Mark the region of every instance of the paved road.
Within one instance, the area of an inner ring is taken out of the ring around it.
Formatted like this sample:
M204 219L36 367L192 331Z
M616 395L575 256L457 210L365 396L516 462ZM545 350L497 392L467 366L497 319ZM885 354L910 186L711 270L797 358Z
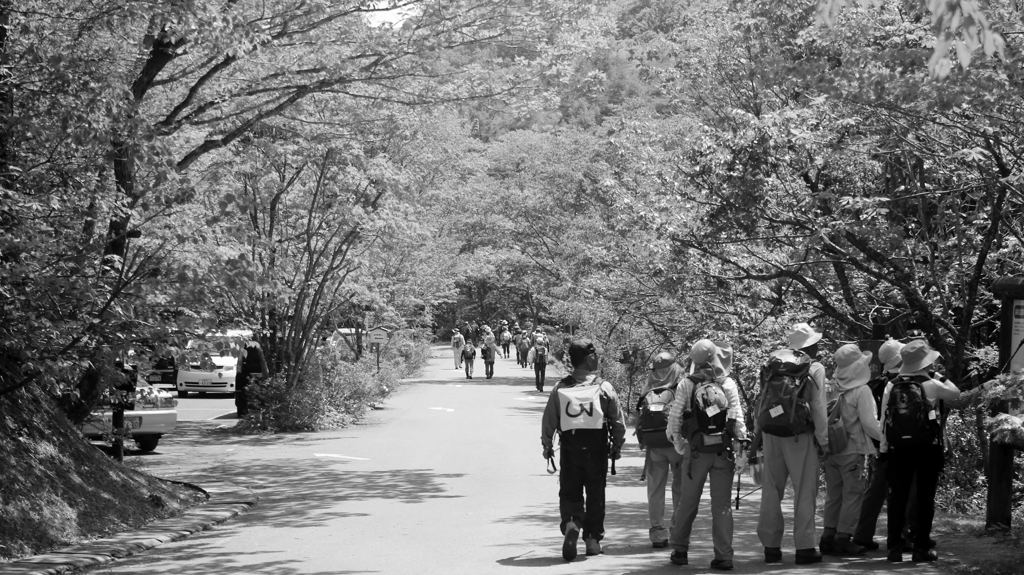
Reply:
M533 390L532 372L516 367L513 359L498 361L496 378L467 380L453 368L448 350L437 348L428 368L362 424L336 432L249 437L230 434L230 421L184 421L177 435L167 437L156 454L143 458L150 472L165 477L224 479L257 490L262 500L251 512L219 528L96 570L100 573L170 574L187 573L221 574L236 573L278 574L425 573L461 574L542 572L547 573L707 573L712 556L706 503L696 525L689 568L669 565L667 551L649 548L644 486L638 480L643 461L634 442L627 443L617 476L609 478L605 555L564 563L560 556L561 537L557 525L557 477L546 474L539 443L539 419L545 397ZM737 573L784 572L891 572L881 553L849 562L833 559L806 569L792 565L792 539L787 537L786 564L765 566L754 530L758 500L756 493L736 510ZM917 573L934 573L933 568L906 564Z
M179 421L199 421L215 419L234 419L236 414L233 395L225 394L208 394L200 395L196 393L190 393L188 397L182 398L175 396L178 402L177 410Z

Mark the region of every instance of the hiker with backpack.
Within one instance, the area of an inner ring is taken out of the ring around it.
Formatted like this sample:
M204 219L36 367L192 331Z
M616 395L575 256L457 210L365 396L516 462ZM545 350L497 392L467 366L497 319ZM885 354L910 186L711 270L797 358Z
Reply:
M822 335L805 323L798 323L787 334L787 348L773 352L760 377L761 389L755 421L758 436L763 447L763 481L757 532L764 549L765 562L770 563L782 562L781 545L785 528L781 505L788 477L792 481L794 493L794 511L793 532L796 549L795 564L810 564L820 562L822 558L816 547L815 514L819 463L828 453L827 421L825 387L825 370L822 364L814 360L818 353L818 343Z
M672 475L672 492L673 510L669 527L676 524L676 512L681 495L683 455L677 452L669 440L667 432L669 412L679 383L685 375L682 366L676 363L674 353L663 351L654 356L646 384L641 391L637 407L638 413L636 432L641 447L646 453L643 475L647 482L647 499L650 524L649 535L653 548L664 548L668 546L670 530L663 525L666 489L670 470Z
M558 433L560 447L559 496L560 530L564 536L562 555L567 562L577 557L577 545L581 530L588 556L602 553L600 541L604 538L605 493L608 459L618 460L625 437L625 428L617 394L611 384L596 374L600 366L600 351L590 339L579 339L570 344L568 352L573 371L557 383L551 392L543 414L541 439L544 459L554 462L553 438Z
M507 326L503 326L501 332L499 336L499 340L501 345L502 351L504 358L509 358L510 347L512 340L512 335Z
M524 333L521 337L517 348L520 359L519 364L521 368L526 368L529 363L529 357L532 345L528 336Z
M548 355L548 348L545 337L537 340L528 353L528 362L532 364L535 372L535 385L538 392L543 392L543 385L544 387Z
M469 379L473 379L474 367L474 363L477 353L474 345L472 341L467 341L462 353L462 358L464 362L466 378Z
M461 334L460 329L457 327L454 328L451 343L455 364L455 369L462 369L462 353L466 343L465 337Z
M859 555L866 549L852 541L858 524L865 487L865 462L868 456L874 455L876 450L871 440L882 440L882 430L876 415L876 405L868 383L871 378L871 353L861 351L857 344L845 344L834 353L836 369L830 382L835 403L829 412L828 428L830 453L824 464L826 491L824 507L824 529L819 543L821 553L831 555Z
M937 406L937 401L958 399L960 392L955 384L929 371L940 355L923 340L918 339L908 342L900 352L902 363L898 377L888 383L883 394L881 457L887 459L889 484L887 558L891 562L902 562L904 548L903 529L906 522L906 508L910 496L912 483L916 480L916 518L912 551L912 562L931 562L937 559L936 553L930 549L930 535L934 513L934 503L939 475L944 465L943 434Z
M693 523L696 518L705 483L710 479L713 551L715 556L709 567L720 570L733 570L733 521L731 503L732 482L735 471L735 452L737 444L747 444L747 436L737 383L729 376L732 360L732 349L726 345L719 346L706 338L692 345L690 353L693 371L680 382L670 410L668 425L669 440L675 444L686 442L686 449L680 498L676 502L675 518L669 542L673 550L669 560L675 565L687 565Z
M494 372L494 364L498 353L496 346L485 344L481 346L480 355L485 367L485 379L492 379Z
M880 546L874 539L878 517L888 495L887 462L876 454L870 458L869 482L864 494L853 542L869 551L877 550ZM882 366L880 375L868 382L876 407L876 417L880 422L883 407L882 400L885 388L889 381L897 377L902 361L899 353L905 344L890 338L879 347L878 359ZM916 505L909 504L907 510L908 520L916 515ZM880 438L871 440L877 450L880 445Z

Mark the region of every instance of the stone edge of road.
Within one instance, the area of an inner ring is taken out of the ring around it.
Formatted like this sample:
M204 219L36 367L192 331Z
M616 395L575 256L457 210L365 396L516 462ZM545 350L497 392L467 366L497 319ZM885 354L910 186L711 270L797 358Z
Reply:
M199 490L209 495L206 503L192 508L177 516L151 522L134 531L129 531L56 550L50 553L25 558L9 563L0 563L0 575L58 575L76 572L93 568L140 553L163 544L184 539L194 534L223 523L247 511L258 503L260 497L250 489L224 482L207 481L201 486L174 480Z

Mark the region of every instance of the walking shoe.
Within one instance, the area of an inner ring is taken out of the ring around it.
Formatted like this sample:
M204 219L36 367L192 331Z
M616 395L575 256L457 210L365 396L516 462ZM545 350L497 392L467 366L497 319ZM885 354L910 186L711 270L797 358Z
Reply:
M795 555L795 563L799 565L818 563L822 561L822 555L814 548L809 548L807 549L797 549Z
M661 548L665 548L669 545L667 540L662 540L664 541L653 541L652 544L652 548L660 549Z
M782 555L781 548L775 547L765 547L764 549L765 563L775 563L782 562Z
M598 540L591 538L585 539L586 556L592 556L602 554L603 552L602 548Z
M833 554L841 556L856 555L862 554L865 550L865 548L853 543L849 537L841 537L835 539L833 545ZM824 549L822 551L824 554Z
M916 563L919 562L932 562L937 561L937 555L935 551L928 549L924 549L914 548L912 555L912 561Z
M887 562L899 563L903 562L902 548L890 548L887 553Z
M683 566L688 565L688 561L687 552L673 551L670 557L670 561L674 564Z
M822 535L819 540L819 544L820 552L824 555L835 555L835 542L836 540L834 535Z
M721 570L731 570L734 568L732 560L716 559L711 562L710 567L714 569Z
M577 543L579 535L579 529L574 522L570 521L566 524L565 531L565 537L563 542L562 553L563 559L567 561L571 561L576 558L578 552L577 549Z
M874 551L880 549L880 544L872 540L863 541L854 539L853 543L862 547L867 551Z

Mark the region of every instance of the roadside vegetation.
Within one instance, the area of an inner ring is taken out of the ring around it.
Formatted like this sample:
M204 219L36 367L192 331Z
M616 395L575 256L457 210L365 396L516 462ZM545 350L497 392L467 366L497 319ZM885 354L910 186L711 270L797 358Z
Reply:
M1023 22L1013 2L634 0L579 2L488 0L480 2L132 2L0 0L0 413L8 446L21 428L64 429L66 444L85 445L71 425L109 398L114 363L128 356L173 353L198 334L231 328L256 331L273 375L256 389L257 407L237 431L316 430L346 425L383 399L423 361L426 343L464 321L512 318L559 333L594 337L606 350L606 373L632 405L651 355L707 337L732 343L745 398L754 397L757 368L792 323L807 320L826 333L826 350L882 332L898 339L920 331L944 356L946 373L970 394L946 411L952 455L943 480L942 509L977 516L984 501L991 381L998 373L998 303L989 289L998 277L1024 275ZM18 478L49 450L11 450L18 462L1 470L3 557L11 557L100 530L102 519L18 543L11 501L52 501ZM75 475L54 467L54 481L103 489L117 465L101 458ZM379 372L361 334L375 325L393 330ZM32 422L14 407L27 397L47 414ZM119 501L143 501L151 488L137 485ZM354 336L337 347L328 343L339 328ZM1018 518L1024 484L1014 490Z

